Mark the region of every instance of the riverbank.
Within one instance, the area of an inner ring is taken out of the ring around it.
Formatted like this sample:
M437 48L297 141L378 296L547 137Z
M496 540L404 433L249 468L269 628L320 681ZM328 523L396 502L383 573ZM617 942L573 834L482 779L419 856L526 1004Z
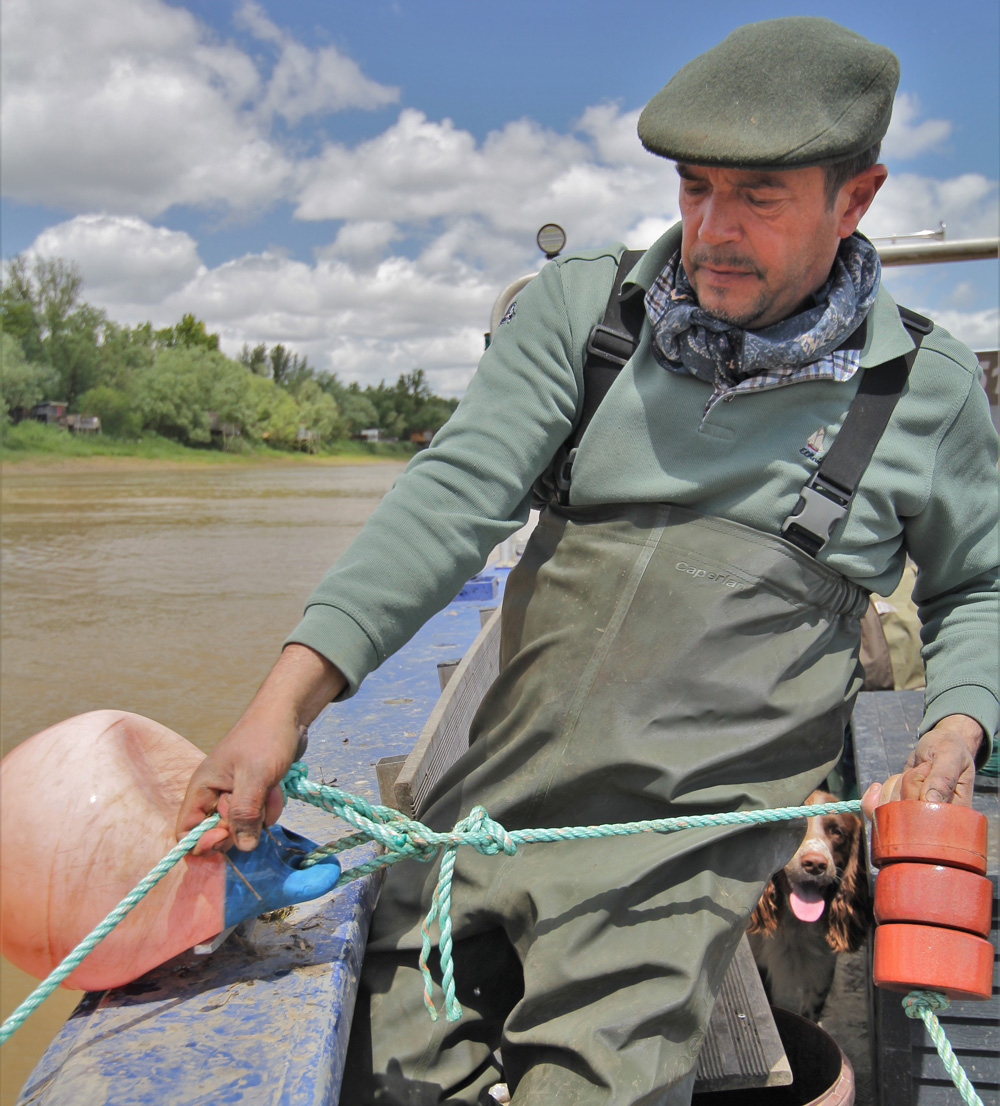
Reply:
M415 451L415 446L404 442L381 442L339 441L315 453L297 452L274 449L262 443L253 445L240 440L237 448L226 450L210 447L191 447L155 434L146 434L139 440L122 440L101 434L87 435L74 434L62 428L33 422L23 422L15 426L4 427L0 433L0 464L18 466L19 470L26 464L50 465L65 462L122 459L203 465L244 463L369 463L380 460L407 460Z

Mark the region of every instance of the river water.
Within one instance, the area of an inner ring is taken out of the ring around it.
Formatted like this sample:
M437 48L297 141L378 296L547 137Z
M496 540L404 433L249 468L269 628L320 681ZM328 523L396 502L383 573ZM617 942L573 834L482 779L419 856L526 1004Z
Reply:
M352 539L401 469L402 463L337 464L309 461L182 464L110 459L41 464L22 462L5 466L2 475L2 622L0 626L0 740L4 754L34 732L71 715L98 708L122 709L153 717L207 751L229 730L270 666L314 584ZM59 990L13 1035L0 1056L0 1106L10 1106L40 1053L76 1004L80 994ZM0 1016L6 1017L37 983L3 961Z

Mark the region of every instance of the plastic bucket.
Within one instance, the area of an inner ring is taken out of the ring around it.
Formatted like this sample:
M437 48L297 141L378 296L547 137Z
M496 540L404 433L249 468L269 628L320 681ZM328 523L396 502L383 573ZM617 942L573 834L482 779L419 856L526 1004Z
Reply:
M853 1106L855 1099L854 1073L849 1061L832 1037L816 1024L793 1013L772 1007L775 1023L793 1073L793 1083L789 1086L693 1095L693 1106L714 1106L724 1101L727 1106Z

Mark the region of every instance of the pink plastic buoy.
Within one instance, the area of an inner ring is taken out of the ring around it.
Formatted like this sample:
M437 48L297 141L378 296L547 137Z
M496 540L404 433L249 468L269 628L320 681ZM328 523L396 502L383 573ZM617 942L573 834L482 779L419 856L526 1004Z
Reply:
M96 711L66 720L27 739L0 762L0 874L4 891L0 904L0 950L13 964L43 979L113 910L175 845L175 822L189 779L205 755L181 736L150 719L121 711ZM253 852L184 857L75 969L63 986L94 990L122 985L247 917L330 892L341 872L336 859L303 868L298 862L314 843L273 825Z

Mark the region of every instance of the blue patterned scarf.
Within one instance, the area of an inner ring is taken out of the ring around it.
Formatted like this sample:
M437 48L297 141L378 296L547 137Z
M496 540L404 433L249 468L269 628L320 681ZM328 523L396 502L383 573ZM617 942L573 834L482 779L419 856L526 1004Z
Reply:
M812 304L797 314L757 331L743 329L715 318L702 309L682 265L679 252L672 257L645 296L646 310L654 331L654 353L658 362L669 371L688 373L715 386L710 404L720 395L741 386L762 387L822 376L847 379L856 371L860 358L857 353L840 364L828 357L863 321L877 294L881 269L877 251L867 239L857 233L842 241L828 281L812 296ZM830 371L807 370L826 358Z

